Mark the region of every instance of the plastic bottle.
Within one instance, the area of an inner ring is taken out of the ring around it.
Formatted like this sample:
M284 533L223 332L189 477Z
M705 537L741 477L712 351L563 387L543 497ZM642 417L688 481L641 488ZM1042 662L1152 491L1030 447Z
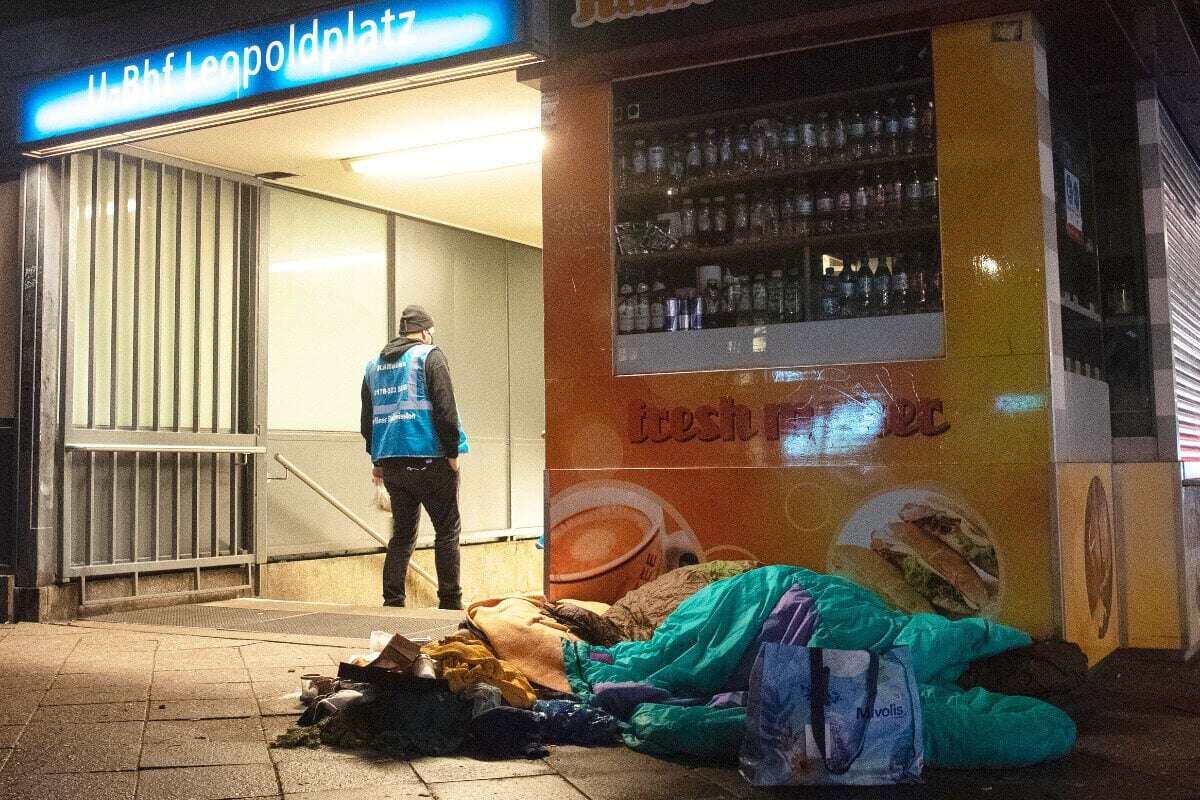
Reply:
M848 124L847 137L848 156L849 160L859 161L865 158L867 154L867 132L866 119L860 109L855 109L850 116Z
M635 141L631 157L631 184L639 189L649 185L649 176L648 157L645 140L639 139Z
M883 144L885 156L892 157L900 154L901 148L901 121L896 98L888 98L884 118L884 139Z
M904 114L901 119L902 125L902 152L906 154L915 154L921 151L921 145L919 141L920 115L915 96L910 94L906 97Z
M785 322L800 322L803 318L803 290L799 268L794 267L788 270L787 280L784 285L784 312L783 317Z
M771 272L767 287L768 299L768 323L778 323L784 321L784 289L783 270L776 269Z
M755 274L751 288L751 299L752 321L754 325L766 325L769 320L769 292L765 275L760 272Z

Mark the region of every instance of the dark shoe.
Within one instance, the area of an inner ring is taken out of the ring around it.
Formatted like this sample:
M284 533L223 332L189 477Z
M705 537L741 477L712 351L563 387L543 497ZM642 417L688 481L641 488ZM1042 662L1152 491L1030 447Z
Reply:
M439 602L439 609L446 610L464 610L461 600L456 600L454 601L443 601Z
M386 600L382 603L384 607L394 607L401 608L405 607L405 600L402 599L398 600Z

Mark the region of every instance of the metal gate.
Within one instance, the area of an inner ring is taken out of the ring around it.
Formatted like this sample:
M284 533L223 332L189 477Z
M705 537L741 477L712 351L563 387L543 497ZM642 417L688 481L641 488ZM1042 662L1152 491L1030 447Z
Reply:
M259 323L259 186L238 177L200 171L188 165L151 161L125 151L98 151L67 156L62 163L66 203L63 231L65 255L64 317L62 511L59 575L63 578L132 574L136 591L138 573L255 563L254 490L256 457L265 451L257 438Z

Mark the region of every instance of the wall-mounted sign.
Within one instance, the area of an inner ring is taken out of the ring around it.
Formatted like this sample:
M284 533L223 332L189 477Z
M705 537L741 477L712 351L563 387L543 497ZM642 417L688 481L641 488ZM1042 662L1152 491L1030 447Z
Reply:
M706 5L714 0L576 0L576 10L571 19L571 24L578 28L588 27L594 23L605 23L620 19L627 19L679 9L694 5Z
M1084 228L1082 208L1082 196L1080 180L1068 169L1064 169L1064 204L1066 229L1069 235L1080 241L1084 241Z
M821 413L812 402L797 404L770 403L758 411L729 397L722 397L717 403L701 405L694 409L683 406L669 408L653 406L641 401L631 401L627 406L626 439L633 444L679 442L744 442L760 436L769 441L779 441L788 437L812 435ZM935 399L912 400L905 398L895 398L882 407L882 413L866 411L880 416L877 437L908 437L919 433L928 437L938 436L949 430L951 424L944 419L942 401Z
M516 43L522 31L521 0L400 0L359 4L241 32L209 38L73 72L32 85L22 98L22 142L38 141L225 103L231 101L462 55Z

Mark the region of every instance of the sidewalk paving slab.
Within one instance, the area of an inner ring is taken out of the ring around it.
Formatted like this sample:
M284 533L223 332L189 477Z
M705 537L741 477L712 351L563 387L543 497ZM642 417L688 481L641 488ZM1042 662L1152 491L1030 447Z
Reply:
M112 722L136 722L145 721L147 714L147 704L144 700L137 702L123 702L68 705L42 705L35 711L32 722L37 723L80 724L92 724Z
M409 763L364 753L360 753L358 758L284 761L275 764L284 794L331 790L346 790L377 786L424 786Z
M231 765L143 770L139 773L136 800L231 800L235 798L279 798L279 786L274 770L269 764Z
M550 775L468 781L434 784L429 787L435 800L586 800L586 796L559 775ZM678 799L684 796L676 795Z
M553 769L543 760L509 760L483 761L464 756L446 756L414 759L411 764L417 775L428 784L448 782L521 777L554 773Z
M262 728L257 718L185 721L148 721L144 734L140 765L143 769L149 768L270 763L267 747L262 738Z
M148 720L185 720L216 719L259 716L257 705L252 698L236 698L234 699L199 700L153 701L149 703Z
M81 723L77 724L43 723L38 722L27 725L4 769L4 773L28 773L87 772L133 770L137 768L144 722Z
M131 771L49 774L25 774L6 777L0 773L0 800L134 800L139 773Z
M186 700L215 700L252 699L254 695L251 684L245 681L244 683L202 683L155 684L150 691L150 698L152 702Z

